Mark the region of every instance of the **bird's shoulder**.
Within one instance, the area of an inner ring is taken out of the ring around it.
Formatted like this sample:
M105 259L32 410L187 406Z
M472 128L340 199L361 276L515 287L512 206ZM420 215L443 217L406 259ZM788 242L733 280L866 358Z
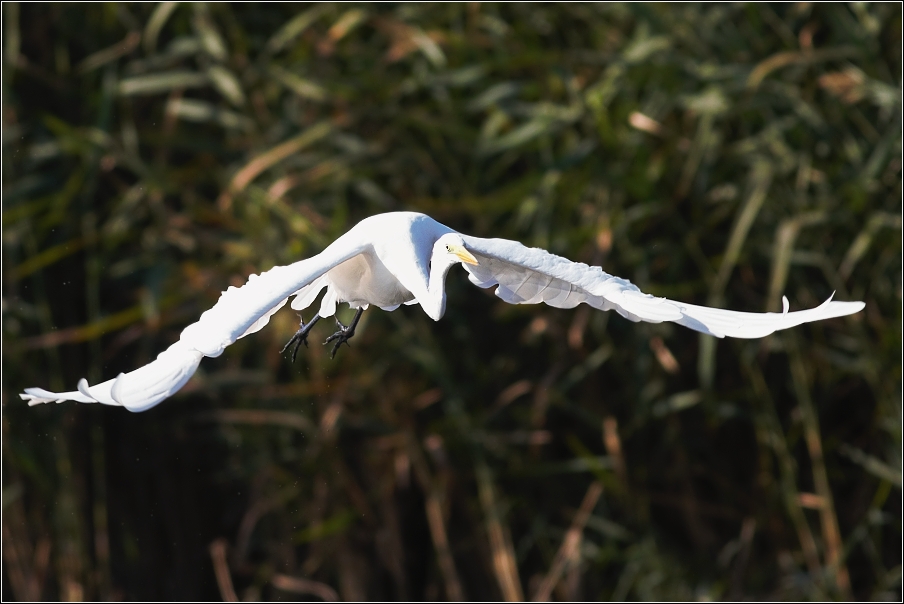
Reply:
M444 234L455 231L423 213L408 211L397 211L373 215L362 220L350 230L349 234L376 244L380 244L400 249L409 244L419 245L423 242L429 242L431 246L434 241Z

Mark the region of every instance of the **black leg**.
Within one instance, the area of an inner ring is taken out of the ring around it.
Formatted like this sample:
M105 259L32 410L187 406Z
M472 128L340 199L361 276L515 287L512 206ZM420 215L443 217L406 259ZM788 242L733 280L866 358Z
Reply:
M294 342L291 358L294 364L299 345L303 342L307 348L307 337L308 333L313 326L321 318L319 314L315 314L311 320L311 321L306 324L300 314L300 327L298 330L286 344L280 352L281 353L285 352Z
M342 343L348 343L349 338L354 337L355 329L363 312L364 308L358 308L356 314L349 326L343 325L337 318L336 323L339 330L327 338L323 345L335 340L336 342L331 352L331 358L335 358L335 355Z

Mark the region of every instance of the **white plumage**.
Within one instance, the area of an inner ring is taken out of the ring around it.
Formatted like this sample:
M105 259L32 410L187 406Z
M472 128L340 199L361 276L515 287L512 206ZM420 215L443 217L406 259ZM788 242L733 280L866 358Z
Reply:
M452 265L462 263L473 283L485 289L497 285L496 294L506 302L520 304L544 303L566 309L584 303L601 310L614 310L631 321L672 322L717 337L757 338L807 322L857 313L864 303L828 301L813 309L788 313L786 299L783 313L745 313L698 306L650 296L626 280L608 274L599 267L579 263L509 240L480 238L463 235L420 213L396 212L367 217L316 256L250 277L244 287L229 287L214 306L181 333L180 339L147 365L92 387L82 378L76 391L59 393L29 387L20 397L31 405L69 400L123 406L132 411L144 411L172 395L188 381L203 356L217 357L236 340L261 329L293 294L292 309L301 310L310 306L325 287L318 316L333 316L338 302L362 309L371 304L390 311L402 304L419 304L432 319L439 320L446 310L445 278Z

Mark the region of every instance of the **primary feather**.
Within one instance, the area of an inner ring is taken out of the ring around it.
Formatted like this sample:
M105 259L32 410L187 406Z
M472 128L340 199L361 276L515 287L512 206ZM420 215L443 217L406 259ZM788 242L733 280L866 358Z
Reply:
M691 305L645 294L629 281L604 272L600 267L574 262L548 252L503 239L486 239L459 234L425 215L411 212L394 212L366 218L316 256L251 276L243 287L228 287L216 304L182 332L179 340L146 366L91 387L82 378L76 391L56 393L39 388L28 388L20 397L31 405L65 400L123 406L134 412L153 407L179 390L191 377L203 356L215 357L236 340L262 329L293 294L292 309L301 310L310 306L325 287L319 313L321 317L334 315L337 304L344 302L357 309L373 305L392 311L402 304L418 304L435 321L445 312L444 278L453 264L462 263L474 284L484 288L497 286L496 296L512 304L544 303L564 309L584 303L601 310L614 310L631 321L672 322L717 337L757 338L803 323L855 313L863 308L863 302L837 302L830 299L814 309L779 313L748 313Z

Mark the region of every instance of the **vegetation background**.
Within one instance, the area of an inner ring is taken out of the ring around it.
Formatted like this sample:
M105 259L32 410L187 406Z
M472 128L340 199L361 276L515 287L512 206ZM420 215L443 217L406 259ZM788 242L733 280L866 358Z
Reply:
M23 600L394 599L900 599L902 528L901 4L312 4L3 4L3 598ZM673 325L633 324L611 313L507 305L450 273L448 314L436 325L417 308L367 312L354 342L330 361L327 349L313 344L293 366L278 350L296 329L297 317L285 309L262 331L207 361L181 393L145 414L77 403L29 408L16 396L27 385L69 391L83 375L93 384L152 360L230 284L240 285L250 273L309 257L364 216L400 209L421 211L470 235L518 239L630 279L650 294L749 311L779 311L784 293L795 310L835 298L866 301L864 312L751 341L712 339Z

